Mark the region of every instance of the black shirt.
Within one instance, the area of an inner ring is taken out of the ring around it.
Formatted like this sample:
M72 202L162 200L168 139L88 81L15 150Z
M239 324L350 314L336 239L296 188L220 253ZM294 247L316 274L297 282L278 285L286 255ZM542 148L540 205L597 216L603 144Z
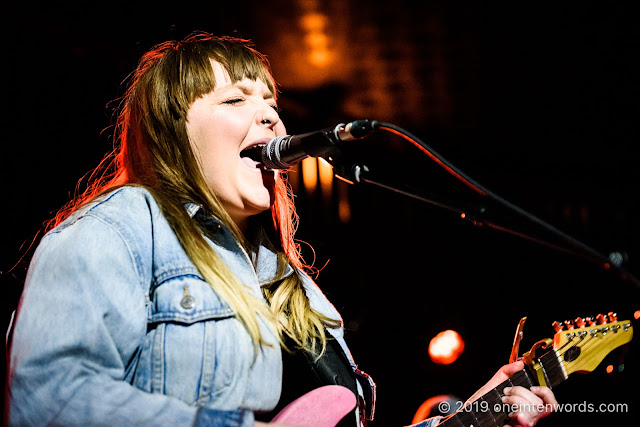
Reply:
M316 361L315 356L303 350L297 350L292 353L282 350L283 364L283 375L282 390L279 402L273 410L267 413L256 414L256 420L268 422L291 402L312 390L325 385L339 385L350 389L357 398L358 394L355 375L347 357L338 342L334 339L329 339L325 353ZM344 417L336 426L343 427L353 427L357 425L354 410ZM293 344L288 348L294 348Z

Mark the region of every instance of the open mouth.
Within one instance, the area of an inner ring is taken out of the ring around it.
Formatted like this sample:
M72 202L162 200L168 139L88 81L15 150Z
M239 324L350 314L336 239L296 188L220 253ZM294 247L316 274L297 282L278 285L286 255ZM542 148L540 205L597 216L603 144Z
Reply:
M267 171L271 169L266 168L262 163L262 152L266 144L257 144L245 149L240 152L240 156L245 163L250 167L257 168Z

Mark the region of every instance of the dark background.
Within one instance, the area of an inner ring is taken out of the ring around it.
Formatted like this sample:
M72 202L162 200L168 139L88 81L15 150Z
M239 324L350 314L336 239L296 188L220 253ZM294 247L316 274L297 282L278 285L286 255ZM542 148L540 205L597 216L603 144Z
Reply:
M628 260L624 267L635 276L640 275L640 228L637 221L639 82L639 30L631 8L619 2L515 5L504 2L394 2L390 4L353 0L322 5L318 2L239 2L235 5L188 4L157 6L84 5L76 7L7 6L3 23L4 137L1 159L4 228L0 260L4 328L18 300L32 241L46 220L74 193L78 179L91 170L111 147L112 102L124 93L121 83L134 68L139 56L158 42L183 37L195 29L249 38L270 58L281 87L282 116L290 133L300 133L359 118L377 119L407 129L467 174L502 197L604 254L623 250ZM581 256L564 253L460 218L458 214L378 187L335 182L332 196L301 187L298 173L291 173L301 220L297 237L315 249L304 248L306 260L322 270L316 280L343 315L348 330L347 339L360 368L373 376L378 386L377 426L409 424L417 408L428 397L447 392L466 399L507 362L517 321L527 315L521 353L538 340L552 336L551 322L611 311L628 320L640 308L639 287ZM409 143L389 134L376 134L350 151L384 182L410 186L419 194L446 198L454 205L487 206L487 219L555 243L563 243L546 231L531 226L508 210L477 197ZM592 374L575 376L555 390L560 403L628 403L628 412L554 414L539 425L608 425L638 419L638 349L637 340L610 355ZM327 32L345 45L338 62L347 70L303 85L283 40L296 39L298 15L310 3L331 18ZM459 361L445 366L432 363L427 353L428 340L441 330L456 329L467 342ZM349 222L339 221L337 214L337 194L346 194L352 211ZM377 91L376 71L386 78L383 98L364 96ZM367 70L371 48L378 64ZM603 370L609 363L615 367L610 375Z

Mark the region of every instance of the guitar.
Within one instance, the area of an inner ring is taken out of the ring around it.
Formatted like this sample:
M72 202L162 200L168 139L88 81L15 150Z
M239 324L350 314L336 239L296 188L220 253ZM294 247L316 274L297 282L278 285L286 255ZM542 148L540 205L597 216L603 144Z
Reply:
M334 385L327 385L315 389L296 399L280 411L270 422L289 426L308 427L334 427L350 412L356 407L356 398L352 391L345 387Z
M459 411L445 418L437 427L492 427L503 426L508 420L508 413L501 400L505 387L520 386L528 388L539 385L554 388L567 379L573 372L586 373L593 371L612 350L631 341L633 334L633 330L630 320L618 321L614 312L607 315L600 314L594 318L578 318L573 321L567 321L562 324L554 321L553 326L556 331L553 339L545 339L537 342L522 358L525 368ZM540 350L548 350L539 356Z
M574 321L566 321L563 325L557 322L552 323L556 332L553 339L545 339L537 342L522 358L526 367L492 390L454 414L450 415L439 423L437 427L492 427L503 426L508 420L508 413L501 400L504 387L521 386L528 388L539 385L554 388L565 380L574 372L585 373L593 371L612 350L631 341L633 334L633 329L630 321L618 321L614 312L607 315L599 315L594 318L578 318ZM333 427L347 414L355 408L356 398L350 390L340 386L333 385L318 388L295 400L282 410L271 422L295 426ZM524 319L520 323L516 336L518 344ZM547 350L544 354L538 355L539 350ZM515 354L517 357L517 344L514 343Z

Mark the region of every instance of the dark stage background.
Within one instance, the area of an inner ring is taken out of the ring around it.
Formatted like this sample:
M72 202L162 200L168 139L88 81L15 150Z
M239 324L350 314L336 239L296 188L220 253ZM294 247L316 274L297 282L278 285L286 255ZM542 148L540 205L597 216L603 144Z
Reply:
M2 163L3 231L0 265L4 306L2 316L3 328L18 300L31 240L53 212L69 199L79 178L93 168L111 147L112 102L125 91L121 83L133 69L140 55L156 43L200 30L252 39L269 57L281 87L282 115L290 133L301 133L364 117L396 124L418 136L457 167L494 192L603 253L625 251L628 271L640 276L640 228L638 224L638 170L639 28L631 9L618 2L514 5L506 2L375 2L358 0L329 2L281 0L269 2L182 4L153 7L84 4L74 8L5 5L3 63L5 74ZM552 336L551 322L611 311L628 320L640 306L638 288L590 261L462 220L458 214L373 186L334 182L330 192L304 187L296 171L291 176L301 217L298 238L315 248L304 247L306 260L322 270L316 280L341 312L348 328L347 339L360 368L372 375L378 384L377 426L409 424L417 408L428 397L447 392L466 399L507 362L516 325L521 316L528 316L521 353L540 339ZM638 338L631 345L610 355L593 374L575 375L555 390L560 403L627 403L627 413L557 413L539 425L611 425L638 418ZM380 134L357 143L353 154L386 182L409 185L423 195L440 195L457 204L485 203L414 147L394 135ZM435 365L427 354L427 344L437 331L456 329L467 343L461 359L450 365ZM551 237L498 206L487 204L487 218L544 238ZM348 220L338 217L339 201L351 208ZM315 48L321 55L308 65L306 54ZM614 365L614 373L606 374L605 365Z

